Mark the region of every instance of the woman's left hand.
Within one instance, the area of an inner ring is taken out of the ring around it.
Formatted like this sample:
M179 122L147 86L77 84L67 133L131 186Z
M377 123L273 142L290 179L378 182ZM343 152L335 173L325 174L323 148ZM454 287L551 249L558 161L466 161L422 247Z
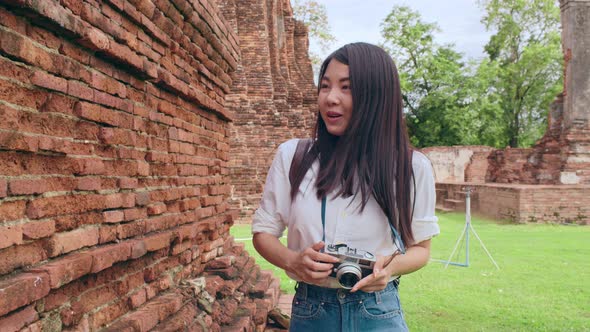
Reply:
M390 263L392 256L378 256L376 261L374 265L373 273L370 275L360 280L351 290L351 292L356 292L357 290L361 290L365 292L370 292L379 291L385 289L389 281L391 276L389 271L385 268L386 264Z

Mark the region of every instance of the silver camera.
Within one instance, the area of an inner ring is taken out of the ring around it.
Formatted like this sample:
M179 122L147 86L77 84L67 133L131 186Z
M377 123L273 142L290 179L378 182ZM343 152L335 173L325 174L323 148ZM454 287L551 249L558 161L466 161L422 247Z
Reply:
M376 261L375 256L370 252L358 249L348 247L346 244L330 244L325 247L323 252L339 259L340 263L335 263L330 277L335 277L341 286L346 289L350 289L359 281L373 272L373 268Z

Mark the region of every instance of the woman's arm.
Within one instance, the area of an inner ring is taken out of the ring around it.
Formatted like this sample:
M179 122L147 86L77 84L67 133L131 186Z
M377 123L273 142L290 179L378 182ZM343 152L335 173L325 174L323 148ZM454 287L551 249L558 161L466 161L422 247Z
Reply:
M428 263L430 255L430 247L431 239L413 245L406 249L406 254L395 255L391 261L387 264L391 257L380 257L374 267L373 274L364 278L355 285L351 291L361 290L366 292L377 291L384 289L389 281L391 276L399 276L411 273L418 270L423 267Z
M324 246L324 242L319 242L299 253L289 249L280 242L278 238L271 234L265 233L255 233L253 237L253 243L256 250L268 261L274 265L296 276L302 281L314 284L319 284L329 276L334 263L338 262L338 259L330 255L319 252Z

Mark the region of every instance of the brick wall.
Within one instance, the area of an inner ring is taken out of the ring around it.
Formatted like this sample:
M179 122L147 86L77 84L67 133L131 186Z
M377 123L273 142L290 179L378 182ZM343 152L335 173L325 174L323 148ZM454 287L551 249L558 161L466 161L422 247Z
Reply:
M307 54L308 46L307 30L302 23L294 20L289 0L261 1L257 0L239 1L239 7L236 0L223 0L221 5L224 15L230 22L239 38L242 58L242 65L237 68L231 94L226 97L228 108L235 113L235 119L230 125L230 171L232 186L230 208L238 213L237 223L250 223L252 214L258 206L268 169L279 144L289 139L310 137L316 114L317 102L311 63Z
M225 98L237 84L231 79L252 64L240 62L239 37L214 0L110 0L60 1L0 0L0 295L0 326L2 331L171 330L219 331L223 325L235 330L261 328L266 324L266 314L277 300L278 282L256 266L252 258L227 234L233 221L227 202L230 194L230 123L238 110L225 107Z
M447 147L430 147L419 150L429 158L433 166L435 175L437 181L456 181L461 182L465 181L484 182L488 167L488 163L487 158L494 149L486 146L451 146Z
M589 194L590 186L586 185L528 185L524 184L472 183L441 182L436 184L438 196L437 200L440 205L446 198L457 198L464 199L465 195L461 193L467 185L474 190L471 196L471 208L474 213L481 214L489 217L519 222L543 222L570 223L590 225L590 198Z

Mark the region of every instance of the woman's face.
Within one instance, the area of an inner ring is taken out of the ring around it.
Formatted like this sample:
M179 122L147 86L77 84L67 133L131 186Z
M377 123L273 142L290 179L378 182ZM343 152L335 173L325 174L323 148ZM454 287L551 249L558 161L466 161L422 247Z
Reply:
M349 75L349 66L341 63L333 58L329 63L324 74L320 82L320 88L318 98L318 103L321 117L325 123L329 133L336 136L341 136L347 128L352 114L352 106L353 106Z

